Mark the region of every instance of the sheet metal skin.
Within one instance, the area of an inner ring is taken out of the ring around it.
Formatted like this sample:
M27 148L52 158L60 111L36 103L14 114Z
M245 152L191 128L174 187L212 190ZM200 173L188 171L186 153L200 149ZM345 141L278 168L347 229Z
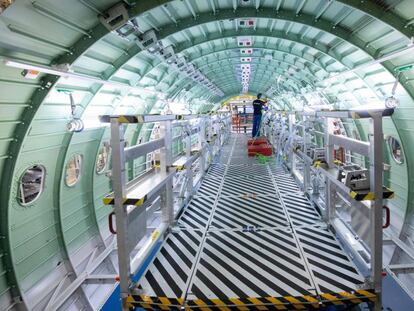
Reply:
M375 295L364 286L364 279L344 252L333 234L326 227L317 211L299 189L290 175L275 163L259 164L255 162L247 162L246 135L234 135L223 149L222 154L211 167L196 194L178 218L175 227L137 287L137 294L130 297L131 305L146 309L167 310L191 309L212 310L320 310L329 305L354 305L366 301L375 301Z

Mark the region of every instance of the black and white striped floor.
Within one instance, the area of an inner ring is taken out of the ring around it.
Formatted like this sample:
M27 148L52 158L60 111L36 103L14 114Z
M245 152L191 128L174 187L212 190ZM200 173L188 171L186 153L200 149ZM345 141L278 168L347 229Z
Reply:
M300 190L291 176L280 167L273 163L261 164L256 160L247 157L246 136L241 134L232 136L228 145L224 146L221 157L211 167L194 197L178 218L176 227L166 240L157 256L138 285L138 294L134 295L135 305L147 309L167 310L184 308L208 310L297 310L316 309L330 304L357 303L374 298L370 291L363 289L364 279L344 252L333 234L327 229L316 210Z

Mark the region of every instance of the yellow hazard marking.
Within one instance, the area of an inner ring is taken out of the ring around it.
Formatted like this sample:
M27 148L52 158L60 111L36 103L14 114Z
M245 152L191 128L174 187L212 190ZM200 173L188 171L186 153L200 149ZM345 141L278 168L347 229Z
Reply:
M139 296L141 297L142 301L152 304L153 302L151 298L151 297L143 295Z
M143 295L141 295L140 298L141 298L143 302L147 302L145 303L140 303L140 305L144 308L152 309L152 306L150 304L154 303L153 302L151 298L147 296Z
M226 305L222 300L218 299L211 299L211 300L220 310L227 311L231 311L231 309L227 307L226 306Z
M258 299L253 297L247 299L252 302L252 303L257 305L261 305L264 303L262 302ZM267 310L269 309L265 306L255 306L257 309L262 310Z
M373 192L368 192L366 193L362 192L350 191L350 196L354 199L358 201L362 201L369 200L371 201L375 199L375 193ZM386 199L390 199L394 197L394 192L388 189L383 192L383 198Z
M158 297L158 298L162 304L159 305L159 307L163 310L169 310L169 307L167 306L171 305L171 303L168 298L164 297Z
M358 304L362 302L360 299L359 299L354 295L350 293L346 292L341 292L338 294L349 299L352 299L350 300L353 304L354 303Z
M315 298L311 296L305 295L304 294L303 298L308 301L314 304L311 305L315 308L319 308L319 301Z
M103 203L106 205L110 205L112 202L113 198L106 197L104 198L103 199Z
M197 300L193 300L193 301L196 305L201 306L203 310L208 310L212 311L211 309L207 307L204 301L200 299L195 299Z
M151 305L144 303L140 303L140 306L144 308L145 309L153 309Z
M366 200L374 200L375 196L376 195L372 192L370 192L363 198Z
M342 303L338 298L330 294L326 293L325 294L321 294L321 296L332 303L336 305L341 305Z
M249 310L250 309L244 306L245 304L238 299L236 298L230 298L229 300L237 306L239 310L246 311L247 311Z
M275 307L279 310L287 310L287 307L283 305L283 303L279 300L273 297L265 297L265 299L266 299L271 302L271 303L275 305Z
M122 123L129 123L129 122L128 118L124 117L125 116L120 116L118 119L119 122Z
M142 197L144 198L137 199L127 198L123 198L122 201L124 205L131 205L140 206L144 204L146 200L146 197ZM106 205L114 205L115 203L115 199L112 197L107 197L103 198L103 203ZM131 202L132 201L134 202Z
M315 168L319 168L321 163L321 161L315 161L313 165L314 165Z
M181 171L185 169L185 165L177 165L176 167L175 165L176 171Z
M135 301L133 297L129 295L126 300L126 302L125 306L128 308L132 308L134 307L133 303L135 303Z
M159 230L155 230L151 235L151 237L152 241L156 240L160 235L160 234Z
M284 298L290 302L292 303L295 308L296 309L301 310L306 309L302 302L295 298L291 296L285 296Z
M147 198L144 197L142 198L141 198L133 205L138 206L143 205L145 203L145 199Z
M366 297L367 299L368 297L371 301L375 301L376 300L376 296L375 294L368 291L362 290L357 290L357 293Z
M359 193L354 191L350 191L352 192L350 193L352 198L358 201L370 200L374 200L375 198L375 194L373 192L363 193Z

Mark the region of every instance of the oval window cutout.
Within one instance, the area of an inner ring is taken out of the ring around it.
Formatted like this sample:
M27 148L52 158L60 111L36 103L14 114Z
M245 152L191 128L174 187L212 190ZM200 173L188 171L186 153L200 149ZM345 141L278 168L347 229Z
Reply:
M394 160L399 164L403 164L404 162L404 158L400 142L395 138L393 137L389 137L388 140L388 142L391 154Z
M102 174L105 170L107 166L109 155L109 144L108 142L104 142L100 149L97 157L96 168L96 173L98 174Z
M19 191L18 200L21 205L27 205L33 202L38 199L43 190L44 186L44 181L46 169L40 165L35 165L28 168L25 172L20 179L19 184Z
M79 154L76 154L69 160L66 166L65 173L65 182L67 186L71 187L75 185L79 180L81 175L82 165L83 156Z

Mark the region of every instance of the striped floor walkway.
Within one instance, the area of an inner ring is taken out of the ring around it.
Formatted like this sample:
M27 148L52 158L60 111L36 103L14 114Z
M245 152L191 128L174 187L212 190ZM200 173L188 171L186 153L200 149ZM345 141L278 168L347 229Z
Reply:
M274 163L260 164L255 158L248 158L246 149L247 137L242 134L232 136L228 144L224 146L220 157L211 167L194 197L178 218L176 227L169 235L159 253L139 283L133 304L145 309L174 310L185 308L207 310L292 310L323 309L325 305L356 304L374 297L364 286L364 279L347 256L333 234L327 229L318 212L299 189L291 175Z

